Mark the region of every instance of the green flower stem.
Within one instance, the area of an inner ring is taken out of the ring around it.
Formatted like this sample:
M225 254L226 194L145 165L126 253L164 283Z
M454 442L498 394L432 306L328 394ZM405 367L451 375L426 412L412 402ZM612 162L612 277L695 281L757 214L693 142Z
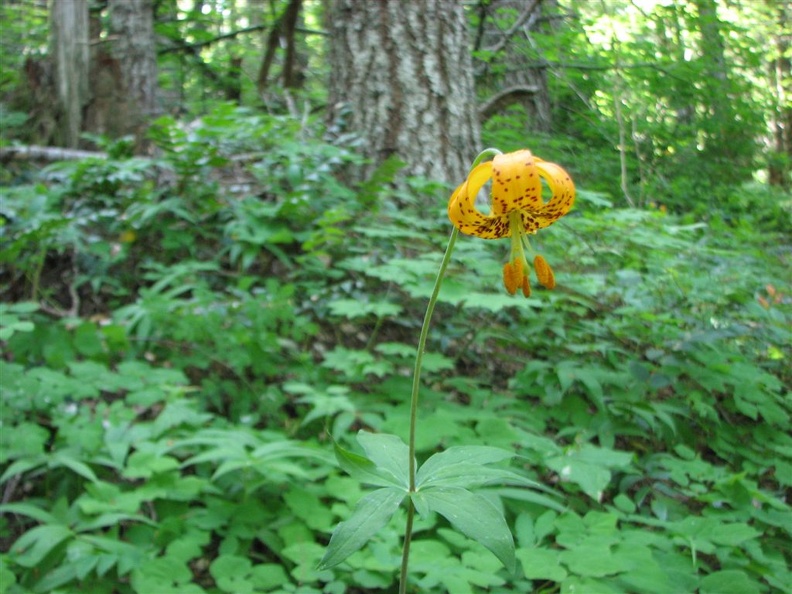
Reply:
M415 456L415 442L417 419L418 402L422 364L430 323L445 274L460 230L455 227L452 232L443 258L427 308L420 334L414 369L410 401L409 450L409 490L410 496L416 491L415 484L416 467ZM406 594L409 556L415 511L414 503L410 497L408 506L400 578L399 594ZM484 160L493 157L502 152L496 149L488 148L481 152L476 158L471 166L471 170Z
M408 503L408 509L404 540L402 560L400 576L399 594L406 594L407 588L407 579L409 556L415 509L411 498Z
M430 323L445 273L449 263L459 231L455 226L452 232L444 255L426 311L419 339L414 369L410 403L409 448L409 488L410 494L415 493L415 476L416 472L415 453L415 443L418 402L422 364ZM409 558L409 553L415 509L411 499L408 505L407 522L404 539L399 594L405 594L407 585L407 574Z
M452 232L444 255L426 311L419 339L414 369L410 405L409 448L409 486L410 492L415 492L415 442L418 402L422 364L430 323L442 283L459 231L455 226Z

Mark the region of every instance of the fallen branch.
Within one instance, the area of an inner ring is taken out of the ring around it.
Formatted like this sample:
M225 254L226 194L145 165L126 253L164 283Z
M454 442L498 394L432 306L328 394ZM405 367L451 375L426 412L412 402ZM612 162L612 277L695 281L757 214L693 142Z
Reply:
M0 147L0 159L18 159L52 161L76 160L92 158L103 159L107 159L107 153L99 151L90 151L57 147L51 147L32 145L27 146L12 146Z

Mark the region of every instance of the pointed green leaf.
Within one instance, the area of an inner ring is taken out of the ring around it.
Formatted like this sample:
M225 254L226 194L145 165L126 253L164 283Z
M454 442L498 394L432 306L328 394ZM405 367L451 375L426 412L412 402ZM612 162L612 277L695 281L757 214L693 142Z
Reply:
M415 509L422 519L426 519L433 512L430 508L426 499L418 492L414 492L410 493L411 501Z
M704 594L750 594L762 592L764 588L743 571L733 569L716 571L702 578L700 584L700 591Z
M526 489L508 488L498 488L493 491L500 497L525 501L543 506L563 513L567 508L550 497L534 491Z
M533 488L544 488L539 484L508 469L492 468L474 464L458 464L437 471L428 478L417 479L416 483L418 488L438 487L460 487L470 489L485 485L500 484L518 485Z
M12 560L24 567L33 567L39 564L49 552L65 540L73 536L73 532L67 527L63 525L39 525L24 533L14 544L11 549Z
M19 502L0 505L0 514L7 514L7 513L27 516L44 524L55 524L59 521L52 514L30 503Z
M607 468L586 463L568 456L559 456L545 460L547 466L558 473L562 481L569 481L578 484L584 492L597 501L601 501L604 491L610 482L612 472Z
M357 505L351 517L337 526L332 535L326 551L319 565L319 569L325 569L339 564L352 554L364 546L377 532L384 527L396 511L406 495L404 491L393 487L376 490L363 497Z
M357 439L365 451L369 459L377 466L378 470L390 473L400 486L409 488L409 473L408 469L409 451L407 445L397 436L386 434L376 434L360 431L358 434Z
M517 550L516 555L522 565L525 576L530 579L535 580L548 580L558 582L562 582L568 573L560 563L558 550L554 550L539 548L521 548Z
M70 450L61 450L53 454L51 463L51 467L64 466L85 478L93 482L97 482L98 478L90 467L75 457L76 453Z
M19 475L29 471L30 470L46 464L47 458L44 454L40 454L35 456L18 459L6 468L5 472L0 477L0 484L4 483L13 476Z
M458 465L485 465L505 460L514 457L514 453L498 448L487 446L455 446L432 456L422 465L417 474L416 479L417 484L422 484L431 481L437 475L450 476L449 468Z
M515 569L515 550L512 535L501 512L487 498L462 488L454 487L431 488L417 492L414 496L414 500L422 500L421 504L445 517L457 530L486 547L500 560L509 571L513 573Z
M397 487L405 490L405 486L389 472L380 471L376 465L372 461L365 457L346 450L337 443L335 443L335 451L336 457L341 468L351 476L362 483L382 487Z

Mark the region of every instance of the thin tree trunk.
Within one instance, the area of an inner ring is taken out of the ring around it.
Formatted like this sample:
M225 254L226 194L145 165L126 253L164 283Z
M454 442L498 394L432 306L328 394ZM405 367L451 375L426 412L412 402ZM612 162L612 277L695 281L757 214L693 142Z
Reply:
M792 61L790 57L790 48L792 44L792 36L789 32L792 24L792 17L789 4L779 3L776 7L776 19L778 32L774 39L776 55L770 66L770 80L774 83L773 88L776 104L775 112L771 123L775 155L770 161L768 168L768 180L770 184L787 189L792 185L790 173L792 166Z
M362 150L374 163L361 174L367 175L371 169L393 155L408 163L407 173L456 184L465 177L471 160L481 148L465 15L462 3L457 0L333 0L328 13L330 38L329 56L331 68L330 85L329 128L337 134L353 133L363 138Z
M707 79L705 83L710 89L709 97L713 112L713 118L719 123L724 122L728 111L727 107L729 86L728 67L726 63L724 44L721 31L721 23L718 18L715 0L694 0L698 13L698 23L701 36L700 45L705 67Z
M50 18L50 36L51 50L55 63L55 81L58 101L60 105L62 116L62 130L63 144L71 149L77 147L82 129L82 110L89 97L89 48L88 39L89 25L87 0L50 0L49 10Z
M302 0L290 0L284 12L278 18L272 26L267 38L265 54L260 67L257 82L257 88L260 96L266 91L270 71L278 48L285 45L285 54L282 74L283 88L296 88L296 56L295 31L298 21Z

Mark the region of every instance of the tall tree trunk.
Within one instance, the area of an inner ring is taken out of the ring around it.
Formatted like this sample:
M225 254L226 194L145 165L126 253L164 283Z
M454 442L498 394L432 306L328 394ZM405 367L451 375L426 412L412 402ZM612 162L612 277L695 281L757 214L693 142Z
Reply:
M108 0L111 28L111 35L115 36L113 53L120 66L121 78L127 100L128 113L127 133L135 134L139 143L151 117L157 113L156 93L157 89L157 70L153 24L153 9L152 0Z
M83 109L89 98L89 45L88 41L89 25L87 0L49 0L51 54L55 62L55 82L58 100L62 116L61 125L63 144L71 149L77 147L82 129Z
M329 19L330 100L329 119L331 129L359 134L365 140L362 149L375 166L394 154L409 164L409 175L420 175L455 184L466 176L470 161L481 148L465 15L462 3L457 0L331 0Z
M698 16L698 26L701 37L700 44L704 67L707 80L703 83L709 88L708 98L711 102L712 114L717 123L722 123L726 118L728 110L728 96L729 84L728 67L726 62L724 44L721 31L721 23L717 15L717 6L715 0L695 0Z
M770 184L787 189L792 186L792 114L792 60L789 55L792 47L792 35L789 30L792 25L792 10L788 3L779 3L776 7L776 22L778 26L774 41L775 56L770 65L770 80L772 81L776 105L775 112L771 122L775 155L771 159L768 169L768 180ZM768 0L768 4L772 7L773 3Z
M298 66L296 58L295 30L297 26L302 0L289 0L287 7L274 23L267 37L265 54L260 67L257 82L257 88L260 95L264 95L268 85L269 72L273 64L276 52L281 47L285 47L285 54L282 71L283 88L294 88L298 86L296 73Z

